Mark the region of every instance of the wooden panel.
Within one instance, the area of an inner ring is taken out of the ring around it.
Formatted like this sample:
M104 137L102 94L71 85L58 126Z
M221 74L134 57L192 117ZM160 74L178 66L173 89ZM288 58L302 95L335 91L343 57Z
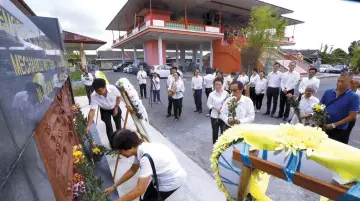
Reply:
M68 80L63 87L58 93L51 106L45 114L35 131L35 139L38 147L50 182L55 196L56 200L72 200L73 168L72 147L78 143L77 137L74 130L73 117L71 113L72 102L71 89Z
M330 184L301 173L300 172L296 172L292 181L294 184L304 188L320 195L328 198L334 200L336 200L347 192L346 188ZM258 169L276 177L280 178L284 180L286 179L284 172L280 166L271 162L267 161L252 155L249 155L252 167ZM233 159L242 162L242 159L239 150L233 149Z

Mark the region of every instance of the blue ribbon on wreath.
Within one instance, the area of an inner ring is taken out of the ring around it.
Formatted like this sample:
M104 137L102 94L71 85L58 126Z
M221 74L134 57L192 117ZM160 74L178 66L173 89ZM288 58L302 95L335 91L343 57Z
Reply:
M241 146L240 154L242 159L243 164L245 164L247 166L251 167L251 164L249 156L249 145L247 143L243 143Z
M295 156L291 151L290 156L287 164L284 168L284 165L282 168L285 174L286 178L286 179L289 183L293 184L292 180L296 171L300 171L301 161L302 156L302 152L301 151L297 151Z
M360 182L358 182L358 183L348 190L348 192L346 193L338 199L336 200L339 201L359 201L360 199Z

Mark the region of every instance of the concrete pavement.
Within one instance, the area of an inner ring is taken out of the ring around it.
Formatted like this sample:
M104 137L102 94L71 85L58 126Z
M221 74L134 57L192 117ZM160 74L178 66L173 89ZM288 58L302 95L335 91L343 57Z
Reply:
M191 89L191 79L185 77L184 80L186 90L184 94L182 119L178 122L174 124L174 117L166 118L167 110L167 98L166 79L161 79L161 84L160 97L162 101L162 105L153 104L153 107L150 106L148 100L143 100L144 105L148 113L151 125L165 136L175 145L190 158L211 175L212 173L209 160L212 150L212 133L210 120L211 119L205 116L207 111L205 93L203 93L202 101L203 105L203 114L194 113L195 106ZM295 200L319 200L312 193L301 189L290 189L291 188L288 184L275 179L270 183L278 184L278 186L270 186L268 191L273 200L290 200L286 192L299 197L293 198ZM275 124L279 124L284 122L280 119L272 118L268 116L261 115L266 111L266 96L263 101L262 112L256 114L254 123ZM331 77L322 77L327 79L321 79L321 84L319 89L315 96L320 99L326 89L336 87L336 75L331 75ZM120 77L127 77L137 90L139 90L135 76L133 75L121 73L114 73L109 71L105 73L110 83L114 84ZM360 134L360 123L358 121L353 130L350 140L350 145L356 146L360 146L356 141L360 142L360 136L355 134ZM283 187L288 187L289 189L283 192L279 190L279 186ZM149 85L147 85L147 93L149 93Z
M172 195L167 199L171 201L224 201L225 199L223 193L218 190L214 179L185 154L167 139L163 136L154 128L150 126L151 140L152 142L161 143L165 145L173 151L177 159L187 173L187 180L185 185L180 188ZM115 179L119 179L131 166L133 162L133 158L128 159L123 157L119 160L117 172ZM109 147L109 142L106 134L105 123L102 122L99 114L96 127L102 144ZM120 196L122 196L133 188L137 182L137 177L135 176L127 182L120 186L119 186L117 190ZM86 117L90 109L86 95L79 97L75 97L75 102L79 104L82 112ZM110 156L106 156L110 169L113 175L116 162L116 158ZM126 128L136 130L134 123L130 116ZM120 105L122 111L122 115L124 119L126 110L125 105L122 101ZM113 129L115 125L113 121Z

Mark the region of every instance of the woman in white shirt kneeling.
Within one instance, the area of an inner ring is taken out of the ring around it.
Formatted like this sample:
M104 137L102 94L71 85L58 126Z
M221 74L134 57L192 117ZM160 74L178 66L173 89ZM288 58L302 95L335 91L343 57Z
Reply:
M173 75L174 79L169 87L168 92L169 92L169 96L172 96L173 100L173 106L174 110L175 122L177 122L180 118L182 112L182 108L183 94L185 91L185 87L183 82L180 78L180 74L179 72L175 72Z
M223 84L224 80L222 78L218 77L216 78L215 78L213 84L214 82L215 91L211 92L207 101L207 105L210 110L211 108L211 115L210 113L211 118L212 132L213 140L213 144L215 144L219 136L219 127L222 134L224 131L224 122L219 118L222 107L224 102L229 95L223 88Z
M118 131L116 131L112 137L111 144L112 149L118 151L123 156L127 158L134 156L134 161L132 165L118 181L112 186L106 189L104 193L108 194L115 190L116 188L124 183L134 176L139 169L139 177L135 188L117 200L122 201L129 201L137 199L143 195L143 201L158 201L165 200L181 186L185 183L187 174L177 160L173 152L167 147L161 144L142 142L137 133L126 129Z

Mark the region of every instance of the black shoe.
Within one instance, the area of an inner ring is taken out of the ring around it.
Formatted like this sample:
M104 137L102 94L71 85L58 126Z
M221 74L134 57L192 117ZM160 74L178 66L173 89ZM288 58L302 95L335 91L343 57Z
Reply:
M175 119L174 122L180 121L179 120L179 119Z
M270 115L270 113L268 112L264 113L262 114L264 115Z
M139 98L142 99L143 99L143 97Z
M270 117L274 117L274 114L271 114Z
M284 116L283 121L287 122L289 120L287 119L289 118L285 117Z
M201 114L202 112L202 110L200 110L197 112Z
M171 117L171 115L169 113L166 117L169 118L167 117Z
M199 112L199 110L195 110L194 112Z
M274 117L277 118L282 118L284 117L277 115L279 116Z

